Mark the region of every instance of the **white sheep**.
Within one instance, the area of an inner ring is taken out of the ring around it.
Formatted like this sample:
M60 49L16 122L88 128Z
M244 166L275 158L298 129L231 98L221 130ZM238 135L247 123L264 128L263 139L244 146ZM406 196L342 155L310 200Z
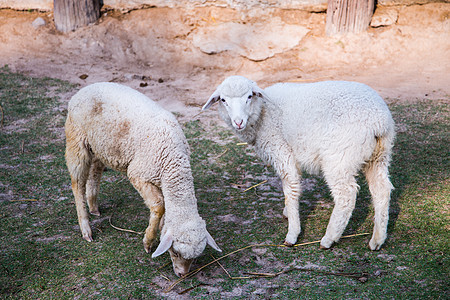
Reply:
M295 243L300 232L299 208L298 199L301 193L301 169L313 174L322 173L331 191L335 205L325 235L320 242L321 248L329 248L340 239L353 211L359 187L355 178L360 170L364 172L371 192L375 213L373 235L369 244L370 250L379 250L386 238L389 213L390 192L393 188L389 179L388 169L395 133L393 119L387 106L381 97L371 88L361 83L338 81L329 81L305 84L279 83L262 90L252 81L242 76L231 76L220 84L203 107L203 111L219 100L219 112L224 121L231 127L240 139L255 147L257 154L265 161L272 165L281 179L285 198L285 208L283 213L288 219L289 224L285 244L290 245Z
M188 144L182 130L174 116L144 95L128 87L113 83L96 83L81 89L69 102L67 119L65 124L66 140L66 161L70 174L81 233L85 240L92 241L92 235L85 206L86 200L91 214L100 216L97 201L100 179L105 166L126 173L130 181L143 198L151 213L148 227L143 240L145 252L149 252L156 238L158 226L161 222L161 242L151 257L155 257L169 250L175 274L181 276L188 272L193 259L201 255L207 243L216 250L221 251L207 231L204 220L199 216L190 165L190 156Z

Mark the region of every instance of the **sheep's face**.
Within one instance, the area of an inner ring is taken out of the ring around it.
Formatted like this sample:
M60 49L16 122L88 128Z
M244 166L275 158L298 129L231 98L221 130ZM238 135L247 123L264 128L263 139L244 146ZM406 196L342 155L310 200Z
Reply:
M193 259L201 255L207 244L220 252L222 252L206 229L205 223L200 217L197 219L170 225L171 229L167 229L167 224L164 224L160 243L158 247L152 255L152 258L156 257L167 251L169 251L175 274L180 277L186 275L189 271Z
M253 101L253 92L249 91L240 97L231 97L221 96L220 100L222 104L220 110L221 110L221 114L224 118L229 119L228 121L235 130L240 131L244 130L246 127L250 116L252 112Z
M259 116L261 109L261 99L263 96L263 92L256 84L256 83L242 76L231 76L224 80L224 81L216 90L205 105L204 104L203 110L209 108L213 103L218 102L220 103L219 112L224 120L237 131L243 131L248 126L253 124Z
M170 255L173 266L174 274L175 272L176 276L181 277L185 275L189 272L193 259L187 259L183 258L181 254L175 251L173 247L168 250Z

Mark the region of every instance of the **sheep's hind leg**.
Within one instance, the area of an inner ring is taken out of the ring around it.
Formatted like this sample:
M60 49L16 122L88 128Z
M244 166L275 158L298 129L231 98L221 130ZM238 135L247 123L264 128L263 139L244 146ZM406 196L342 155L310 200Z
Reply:
M133 179L129 179L133 185L138 191L143 198L145 203L150 210L149 226L147 227L143 241L144 248L147 253L149 253L153 244L156 239L157 235L157 230L165 210L164 207L164 200L162 192L159 188L154 185L150 183L143 182L139 180Z
M92 215L100 216L97 199L99 191L100 181L105 165L97 158L93 158L93 161L92 161L86 186L86 196L89 210Z
M88 214L85 206L86 200L86 184L91 163L91 155L80 135L76 132L69 119L66 123L66 162L71 178L72 189L74 195L79 224L82 235L84 239L90 242L92 241L92 233L89 224Z
M369 164L365 170L366 177L372 197L372 201L374 205L374 210L375 214L374 219L374 228L372 237L369 243L369 248L372 250L379 250L386 239L387 235L387 230L389 215L389 210L390 194L393 187L388 176L388 166L387 159L380 159L379 161Z
M299 214L299 203L298 199L301 191L300 180L297 176L290 178L290 176L285 176L282 180L283 191L285 196L285 207L282 215L288 219L288 232L284 244L288 246L291 246L295 244L301 231L300 219Z
M337 180L330 180L330 178L326 178L328 183L330 186L335 205L328 224L325 236L321 239L320 248L327 249L331 247L333 243L338 242L347 225L355 206L358 189L358 186L354 176L349 175L348 178L341 178Z

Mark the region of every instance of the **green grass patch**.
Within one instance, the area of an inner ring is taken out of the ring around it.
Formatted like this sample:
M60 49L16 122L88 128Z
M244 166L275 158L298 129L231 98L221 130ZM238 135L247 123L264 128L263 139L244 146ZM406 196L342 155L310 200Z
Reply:
M441 101L419 100L409 104L393 101L390 106L397 124L398 132L390 177L395 187L390 212L389 238L380 252L371 252L367 246L370 236L362 236L342 240L329 251L320 251L317 244L294 248L266 247L251 248L236 253L220 261L231 277L248 277L248 272L269 273L292 270L271 278L230 279L219 264L214 264L180 283L169 294L162 291L176 280L168 253L153 260L143 249L141 235L116 230L109 224L141 232L147 227L149 212L142 200L123 174L109 170L103 176L99 200L102 217L90 217L95 242L89 243L81 238L64 158L64 122L68 96L59 97L76 92L76 87L66 82L48 78L34 78L12 72L6 66L0 70L0 105L3 111L3 123L0 132L0 298L26 299L31 298L110 298L149 299L183 295L210 299L223 298L260 298L365 299L392 298L413 299L439 298L448 294L449 244L449 117L448 98ZM261 163L251 147L240 145L230 132L220 126L197 120L182 125L192 150L191 159L199 210L206 222L209 230L225 254L252 244L280 244L287 233L287 222L282 219L283 199L280 182L272 168ZM305 174L303 195L300 200L302 231L299 242L320 240L326 229L333 205L328 188L322 178ZM359 177L361 188L356 209L345 234L371 232L373 211L367 186ZM208 247L193 265L193 270L221 255ZM243 190L264 180L268 182L246 192Z

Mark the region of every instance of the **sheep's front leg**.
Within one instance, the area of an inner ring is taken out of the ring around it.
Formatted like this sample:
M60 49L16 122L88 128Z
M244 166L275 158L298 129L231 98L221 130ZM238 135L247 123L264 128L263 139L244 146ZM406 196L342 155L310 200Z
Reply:
M300 219L299 214L299 203L298 199L301 192L300 179L296 171L294 175L286 175L282 180L283 191L285 196L285 206L283 214L288 220L288 232L284 244L288 246L291 246L295 244L299 235L301 231Z
M164 207L164 203L162 199L162 193L161 195L161 200L156 203L152 204L150 207L151 215L150 213L149 225L146 230L145 235L143 240L144 248L147 253L150 253L153 243L156 239L158 226L162 217L163 216L165 211Z
M271 143L275 142L272 137L267 137L268 143L260 145L256 145L257 152L263 160L270 162L276 171L282 182L283 191L285 198L285 207L283 211L283 216L288 219L288 232L284 244L288 246L291 246L295 244L301 231L299 212L299 197L301 192L300 175L291 149L287 144Z
M143 198L146 205L150 210L149 226L147 227L143 241L144 248L147 253L150 253L153 242L156 240L158 227L160 223L161 219L165 212L163 195L161 189L152 184L144 182L134 179L135 180L130 179L134 187L138 190L140 194Z

